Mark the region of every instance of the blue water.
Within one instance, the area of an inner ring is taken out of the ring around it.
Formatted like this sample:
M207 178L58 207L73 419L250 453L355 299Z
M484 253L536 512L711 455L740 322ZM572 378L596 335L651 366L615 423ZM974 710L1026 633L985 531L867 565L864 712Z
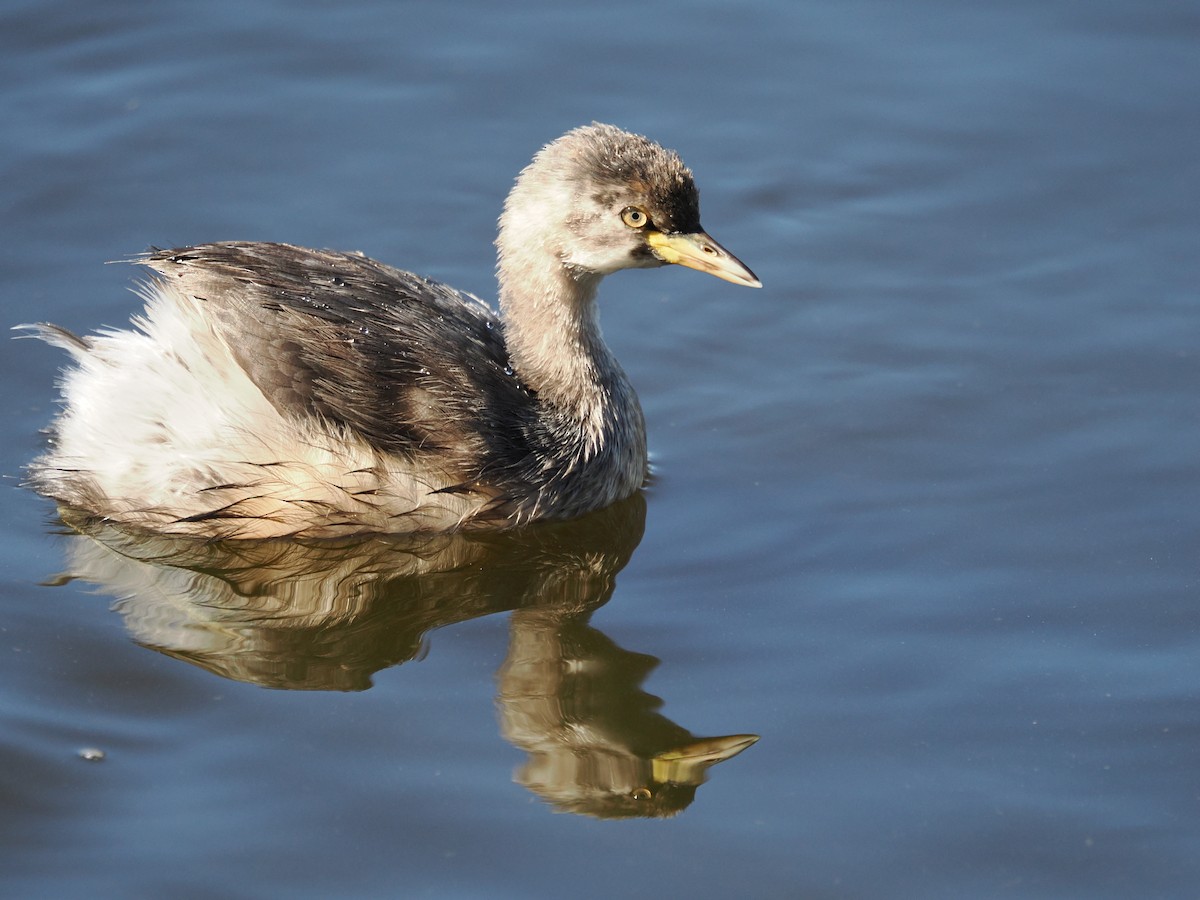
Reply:
M706 227L764 280L757 293L675 268L615 275L602 290L604 332L641 393L657 475L644 500L567 528L518 538L417 548L377 542L332 553L233 559L72 531L18 481L53 414L58 351L28 340L3 347L0 458L0 894L17 897L1192 897L1200 883L1200 480L1197 328L1200 168L1200 10L1187 3L950 3L533 4L9 2L0 9L0 320L53 321L79 331L124 324L137 305L125 259L148 246L250 238L357 250L491 297L494 221L513 176L540 145L581 122L611 121L677 148L697 174ZM739 734L761 737L689 793L634 801L672 816L607 818L598 776L568 778L572 764L633 772L650 754L691 739Z

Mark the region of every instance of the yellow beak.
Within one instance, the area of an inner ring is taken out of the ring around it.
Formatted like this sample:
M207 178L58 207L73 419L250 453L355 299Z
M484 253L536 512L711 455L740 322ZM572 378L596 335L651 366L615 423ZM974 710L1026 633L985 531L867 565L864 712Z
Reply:
M669 782L698 785L704 782L706 769L736 755L759 740L758 735L740 734L720 737L698 739L681 747L662 752L651 758L652 776L655 781L662 783Z
M689 234L668 234L656 231L647 231L646 239L654 254L665 263L683 265L734 283L757 288L762 286L761 282L746 266L703 231Z

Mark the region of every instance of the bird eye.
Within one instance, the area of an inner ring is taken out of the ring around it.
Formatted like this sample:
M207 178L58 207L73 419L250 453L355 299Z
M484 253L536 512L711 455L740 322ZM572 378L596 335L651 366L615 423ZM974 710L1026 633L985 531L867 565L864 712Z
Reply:
M621 214L621 218L626 225L632 228L643 228L649 221L647 214L641 209L634 207L626 207Z

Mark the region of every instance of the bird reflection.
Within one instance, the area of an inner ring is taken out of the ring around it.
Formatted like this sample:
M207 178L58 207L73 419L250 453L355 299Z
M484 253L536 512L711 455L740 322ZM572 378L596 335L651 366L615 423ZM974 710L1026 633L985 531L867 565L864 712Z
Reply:
M689 806L709 767L740 752L758 739L752 734L699 739L658 712L661 701L640 689L657 658L622 649L587 621L611 596L617 576L642 538L646 508L641 494L580 519L506 532L372 538L350 542L210 542L134 533L60 510L69 527L67 571L58 581L85 580L115 597L115 606L137 643L231 679L279 689L356 691L369 688L373 672L423 656L430 630L496 612L511 611L509 653L498 674L498 708L503 736L529 755L516 780L560 810L603 817L669 816Z
M600 817L669 816L689 806L709 766L735 755L759 739L754 734L698 739L656 711L662 701L640 689L641 683L659 661L654 657L625 650L586 622L587 615L563 616L555 609L529 608L514 611L511 623L509 653L500 671L498 700L504 737L530 755L527 763L517 772L517 780L562 811L585 813Z

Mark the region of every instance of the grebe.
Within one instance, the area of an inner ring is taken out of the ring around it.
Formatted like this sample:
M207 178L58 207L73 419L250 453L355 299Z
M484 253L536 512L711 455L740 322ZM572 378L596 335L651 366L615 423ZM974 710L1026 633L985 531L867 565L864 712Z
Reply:
M74 363L61 378L63 404L50 450L31 465L32 486L63 504L135 529L212 538L332 537L351 534L509 527L545 518L572 518L637 492L648 473L643 411L625 374L601 338L595 299L601 278L620 269L681 264L751 288L762 286L752 272L702 230L694 177L675 152L610 125L595 124L573 130L543 148L519 175L500 215L498 241L499 315L472 295L355 254L305 249L284 244L229 242L150 252L137 260L155 273L139 290L147 307L130 330L110 330L82 338L49 323L23 327L71 353Z

